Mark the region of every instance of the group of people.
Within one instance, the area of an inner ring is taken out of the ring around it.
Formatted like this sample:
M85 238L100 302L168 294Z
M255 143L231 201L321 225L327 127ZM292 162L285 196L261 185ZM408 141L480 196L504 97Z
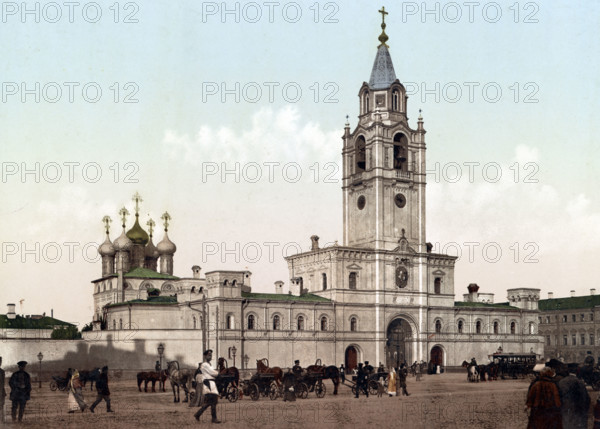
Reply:
M541 370L538 378L532 382L528 391L525 410L530 410L527 429L539 429L588 428L587 424L590 405L590 397L584 383L575 376L570 374L565 366L559 370L558 374L550 367L545 367Z
M406 363L402 363L400 367L392 368L386 373L385 369L381 363L376 373L376 377L378 385L378 397L382 397L385 392L385 382L387 377L387 393L389 397L396 396L410 396L407 390L407 386L406 382L408 374L408 368ZM356 369L356 380L355 399L362 393L367 397L369 396L369 377L373 372L373 368L367 360L365 363L359 363ZM421 379L417 377L417 382ZM344 376L342 381L345 381Z
M25 370L28 363L20 360L17 364L18 370L12 374L9 380L10 394L9 398L12 402L11 413L12 421L22 422L27 401L29 401L32 388L30 375ZM67 374L69 395L68 393L68 412L72 413L79 409L84 412L88 407L83 398L83 384L77 370L69 368ZM110 405L110 393L108 385L108 367L104 366L96 384L97 396L95 401L89 408L92 413L97 405L104 399L107 404L107 412L112 412ZM5 385L5 371L0 368L0 410L3 410L6 396ZM4 413L0 411L0 423L4 423ZM0 357L0 367L2 364L2 357Z

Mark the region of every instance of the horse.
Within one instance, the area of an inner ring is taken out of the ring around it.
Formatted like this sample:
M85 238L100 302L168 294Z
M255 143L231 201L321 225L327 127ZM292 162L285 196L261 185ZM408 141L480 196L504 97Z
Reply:
M257 374L274 374L274 380L279 388L281 384L283 375L283 371L280 367L276 367L270 368L269 363L267 358L262 358L264 359L257 360Z
M233 385L238 388L239 380L239 370L235 367L229 367L225 358L221 357L218 359L217 370L219 375L226 376L233 376L234 380Z
M139 372L137 375L137 381L138 389L141 393L141 383L144 382L145 384L144 392L147 392L147 386L149 382L152 382L152 392L155 392L155 384L157 381L162 382L162 387L163 385L162 391L165 392L165 382L168 376L167 374L167 370L162 370L160 373L152 371L153 372Z
M471 382L479 381L478 374L477 370L478 370L476 365L472 365L468 362L464 360L461 366L464 368L467 368L467 373L468 377L467 380Z
M80 371L80 380L85 388L87 381L90 381L90 387L92 391L93 389L94 382L98 382L100 374L101 373L100 368L96 368L92 370L84 370Z
M340 381L340 373L338 367L334 365L326 366L322 365L318 365L316 361L315 365L311 365L306 368L307 374L316 373L323 379L331 379L334 385L334 390L333 395L338 395L338 388Z
M190 386L194 376L194 371L187 369L180 370L178 361L167 362L167 371L173 392L174 398L174 402L180 402L180 385L185 392L185 400L182 402L187 402L189 397L188 383ZM177 391L176 393L175 386L177 386Z

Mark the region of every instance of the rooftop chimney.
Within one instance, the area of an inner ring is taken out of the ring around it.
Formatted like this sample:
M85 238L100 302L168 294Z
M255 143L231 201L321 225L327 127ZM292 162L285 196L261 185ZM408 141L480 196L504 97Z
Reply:
M200 277L201 267L196 265L195 264L192 268L193 274L193 278L195 279L199 279Z
M282 294L283 292L283 288L284 282L282 281L277 281L273 284L275 284L275 293L278 294Z
M548 292L548 299L553 299L553 292Z
M591 288L590 291L590 295L595 295L596 291L596 290L595 288Z
M15 309L15 304L7 304L8 309L7 314L7 318L10 319L14 319L16 318Z
M575 290L571 290L570 293L571 297L575 297Z
M312 251L319 250L319 245L318 240L319 242L319 237L316 235L314 235L310 237L311 239L312 245L311 249Z

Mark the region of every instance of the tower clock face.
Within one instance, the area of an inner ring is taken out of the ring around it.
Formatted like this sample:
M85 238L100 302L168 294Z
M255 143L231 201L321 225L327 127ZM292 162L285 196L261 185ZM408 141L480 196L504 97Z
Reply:
M403 288L407 286L408 280L408 270L403 266L398 266L396 269L396 274L395 278L396 286L399 288Z
M406 198L403 194L399 193L395 195L394 200L395 203L398 208L403 208L406 204Z
M357 206L359 210L365 209L364 208L366 203L366 199L365 196L361 195L358 199L357 202Z

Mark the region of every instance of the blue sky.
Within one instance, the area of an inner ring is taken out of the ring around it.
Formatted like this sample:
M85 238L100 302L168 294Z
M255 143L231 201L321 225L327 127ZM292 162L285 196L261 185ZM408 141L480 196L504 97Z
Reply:
M249 243L259 243L263 252L269 252L264 243L298 243L307 250L310 235L318 233L324 243L342 240L341 194L339 178L341 139L346 114L354 128L358 111L358 89L369 77L376 50L381 18L372 2L278 2L270 23L268 6L261 2L185 2L119 3L116 18L114 2L100 2L101 17L95 22L95 10L88 2L75 9L71 23L64 5L57 23L50 3L41 2L39 16L3 9L0 38L2 93L0 112L0 151L3 177L0 189L3 278L0 303L24 301L24 313L54 312L63 319L85 323L92 317L91 280L100 277L101 265L82 253L85 244L103 240L102 217L108 213L114 220L111 237L118 235L117 210L125 204L132 210L131 195L137 191L143 196L142 221L169 211L174 219L168 235L176 243L175 274L186 277L195 263L206 271L221 268L252 270L254 290L271 291L276 280L289 280L281 252L254 260ZM470 282L476 282L503 302L508 287L529 286L567 296L571 288L584 295L595 282L590 269L600 249L597 242L600 208L596 188L600 176L595 160L598 150L599 5L594 2L500 2L500 17L494 2L481 2L471 17L464 3L439 4L439 13L422 14L422 2L400 2L386 5L388 43L398 78L409 88L408 114L413 128L420 108L426 121L429 168L440 165L439 174L428 176L428 240L450 251L456 242L467 253L465 243L478 242L472 261L466 256L457 263L456 290L458 300ZM243 177L210 175L211 168L233 168L238 162ZM482 166L500 167L503 177L495 183L482 175ZM489 262L479 249L496 248L503 250L499 262ZM285 163L297 163L303 176L292 184ZM255 162L264 176L256 183L248 183L254 166ZM268 163L278 163L272 182L266 179ZM452 184L455 164L461 166L462 179ZM467 178L469 162L476 165L473 184ZM220 252L210 257L204 253L215 242ZM222 15L221 5L240 13ZM21 176L23 169L37 170L41 173ZM73 259L66 243L76 243ZM221 100L223 88L234 91ZM427 8L434 11L436 2L425 2ZM222 249L234 249L237 259Z

